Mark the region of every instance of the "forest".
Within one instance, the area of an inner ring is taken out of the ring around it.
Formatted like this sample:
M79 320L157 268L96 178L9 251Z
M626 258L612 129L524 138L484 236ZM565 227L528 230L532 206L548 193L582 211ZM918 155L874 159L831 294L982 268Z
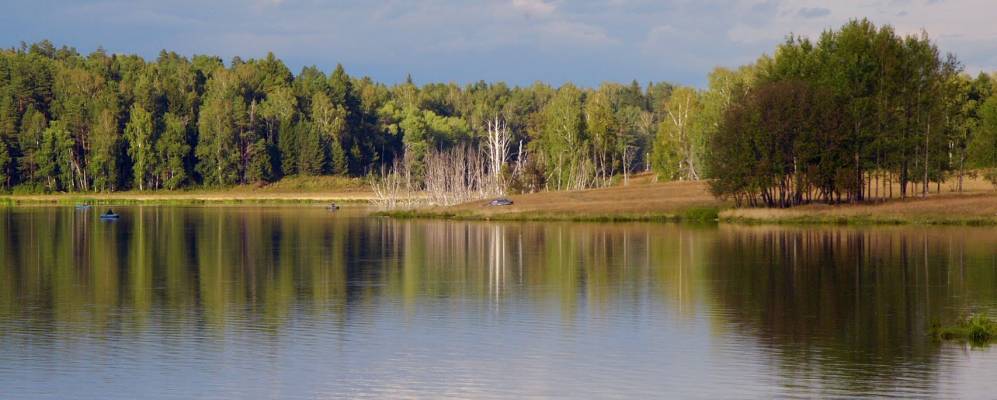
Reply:
M866 20L854 20L835 31L826 31L815 40L793 36L775 50L774 57L763 57L753 67L752 82L727 109L710 139L706 157L711 161L711 189L717 196L733 198L738 205L785 207L817 201L830 203L855 202L927 194L933 185L940 192L942 182L953 178L959 191L966 174L997 165L997 98L993 97L994 77L981 72L975 79L966 74L954 55L943 55L926 34L900 36L889 25L878 27ZM997 185L997 178L992 170L984 173Z
M152 190L263 184L294 175L334 175L376 178L403 175L406 188L485 186L484 180L471 180L469 173L488 177L489 193L576 189L611 185L633 173L652 170L663 180L710 180L713 193L742 205L788 206L816 201L842 202L894 196L894 182L900 197L929 191L929 184L997 165L997 99L992 75L968 76L954 55L943 56L926 34L905 36L857 19L813 39L791 36L772 53L747 66L711 70L706 89L660 82L604 83L592 89L566 83L558 87L539 82L523 87L497 82L415 84L411 77L393 86L348 74L341 64L328 73L310 65L295 74L273 53L261 59L223 59L207 55L184 56L163 50L155 60L98 50L87 55L46 41L0 50L0 191L18 193ZM443 174L461 182L439 181Z
M365 77L350 77L341 65L328 74L315 67L304 67L296 76L274 54L258 60L233 59L227 66L219 57L197 55L190 59L164 50L153 63L134 55L109 54L101 49L83 57L75 49L42 42L0 51L0 188L17 193L175 189L196 186L214 187L275 181L291 174L365 176L401 162L416 185L421 185L426 171L425 160L433 153L461 147L480 149L490 126L506 135L503 162L512 160L534 175L521 190L550 190L597 186L622 173L646 169L658 123L667 114L665 105L674 88L669 84L604 84L593 90L566 84L558 88L541 83L520 87L480 82L466 85L435 83L418 86L411 81L389 86Z

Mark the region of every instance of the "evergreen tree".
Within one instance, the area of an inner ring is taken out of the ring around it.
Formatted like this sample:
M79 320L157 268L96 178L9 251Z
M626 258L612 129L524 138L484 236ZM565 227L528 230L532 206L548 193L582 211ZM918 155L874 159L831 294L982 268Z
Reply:
M299 138L300 148L298 152L298 164L297 168L300 173L308 175L320 175L326 168L326 154L323 134L311 123L301 123L295 126L295 136Z
M272 177L272 168L268 143L263 139L259 139L249 147L249 163L246 170L245 180L248 182L262 182L269 181Z
M19 173L22 175L20 180L35 183L39 182L40 176L38 175L40 158L39 153L43 140L43 134L47 127L47 122L45 116L40 112L35 109L33 105L29 105L27 110L23 115L19 134L18 135L18 146L20 150L21 156L19 164Z
M10 188L16 181L18 173L16 159L16 136L18 115L14 103L13 96L7 91L0 91L0 188L5 189Z
M176 189L181 187L187 180L189 176L187 164L191 147L188 142L187 125L181 117L169 112L163 116L163 131L157 142L156 147L158 153L157 158L159 162L159 178L165 189Z

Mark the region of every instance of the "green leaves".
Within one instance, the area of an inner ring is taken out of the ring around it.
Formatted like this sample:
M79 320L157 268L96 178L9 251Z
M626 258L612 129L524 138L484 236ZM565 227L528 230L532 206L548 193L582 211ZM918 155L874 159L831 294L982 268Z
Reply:
M653 167L662 179L725 178L743 172L726 169L730 160L756 160L751 141L733 143L738 152L713 155L721 130L737 125L744 129L735 135L767 141L764 154L775 157L763 169L781 171L791 156L771 149L773 137L808 138L794 143L789 150L825 192L844 190L855 199L865 197L871 174L887 174L905 184L935 182L960 167L997 165L997 106L987 104L994 87L988 76L971 81L958 77L958 62L940 56L937 48L925 36L899 37L892 30L859 19L814 40L791 36L773 55L736 70L717 68L709 76L709 89L701 90L664 83L605 83L596 88L580 88L568 83L556 88L540 82L524 87L482 82L384 85L366 77L352 78L340 64L330 72L306 66L296 76L272 53L261 59L234 59L227 65L216 56L185 57L163 50L153 62L137 56L96 51L86 56L44 41L21 50L0 50L0 142L5 144L0 189L22 184L60 190L174 189L194 185L220 186L272 181L291 174L363 175L404 158L417 181L425 153L459 145L480 146L487 121L501 119L511 135L507 179L528 183L529 190L580 188L610 184L619 176ZM729 111L750 104L758 89L781 82L803 82L826 97L835 112L796 131L772 115L800 116L826 104L775 104L783 108ZM755 194L763 182L754 180Z
M974 133L972 98L955 57L943 57L926 35L899 37L890 26L877 27L867 20L853 20L836 30L824 32L816 43L793 36L777 49L774 59L760 59L759 73L743 100L727 112L710 156L717 180L713 185L714 192L750 204L760 203L782 207L812 201L862 201L872 197L885 197L887 188L892 193L892 181L899 183L901 197L913 192L918 183L922 194L927 194L930 183L941 183L947 173L964 169L967 142ZM976 148L988 147L977 140Z
M105 109L100 112L92 132L92 142L88 168L93 180L93 186L95 191L112 191L117 189L119 184L119 158L121 142L121 136L118 130L118 120L115 112L110 109Z
M988 167L992 168L997 167L997 97L990 97L981 104L978 110L978 114L979 118L976 132L973 136L969 146L969 152L972 166L979 168L984 168Z
M154 146L154 128L152 115L138 104L134 104L131 108L129 121L125 129L125 137L128 142L128 148L127 152L132 161L133 178L139 190L143 190L148 186L147 184L154 174L155 163L157 162Z
M171 113L166 113L163 117L163 131L157 142L156 148L160 162L158 173L164 188L172 190L181 187L189 178L187 170L187 161L190 156L191 147L188 142L188 128L183 118Z

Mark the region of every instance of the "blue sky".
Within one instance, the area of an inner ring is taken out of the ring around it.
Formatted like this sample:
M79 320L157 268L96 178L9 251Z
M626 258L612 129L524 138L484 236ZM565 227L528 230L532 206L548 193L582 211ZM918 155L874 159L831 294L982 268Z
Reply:
M770 51L790 32L812 36L855 17L868 17L878 24L891 23L902 33L915 33L925 28L944 51L956 53L971 73L997 70L997 12L990 0L843 0L834 2L801 0L660 1L642 0L499 0L487 1L429 0L425 1L215 0L116 0L94 1L50 0L7 0L0 15L0 45L7 47L43 39L73 46L86 54L100 46L115 53L136 53L151 59L163 48L186 54L213 54L228 60L237 55L244 58L261 57L271 50L297 72L303 65L315 65L328 71L341 61L349 73L391 83L401 81L410 72L417 83L448 81L464 83L481 79L523 85L539 80L558 84L569 80L589 87L604 81L667 81L702 86L710 69L716 66L738 66Z

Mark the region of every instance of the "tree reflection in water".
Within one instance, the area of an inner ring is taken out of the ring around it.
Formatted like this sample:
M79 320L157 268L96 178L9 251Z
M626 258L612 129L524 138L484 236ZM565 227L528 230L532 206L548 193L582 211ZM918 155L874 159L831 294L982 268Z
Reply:
M152 335L167 340L219 341L250 333L279 352L284 342L320 325L346 347L352 335L399 322L404 331L450 325L451 344L476 350L472 327L501 326L508 334L557 335L578 344L601 331L646 332L629 340L660 347L622 348L619 355L633 359L659 352L665 357L677 357L670 343L696 343L706 326L702 361L747 357L760 365L733 372L720 363L709 368L727 371L729 382L757 382L764 390L747 394L823 395L878 394L938 395L965 393L942 382L960 379L962 361L926 336L928 324L972 311L997 311L997 231L983 228L896 227L855 228L835 227L684 226L661 224L505 223L440 221L401 221L369 217L347 210L332 216L323 210L297 207L130 207L119 210L121 221L101 224L94 215L74 212L72 208L37 207L0 210L0 340L6 360L18 360L18 350L83 347L80 336L135 340ZM660 360L635 366L652 375L669 362ZM613 366L611 354L589 354L607 363ZM770 366L775 372L749 375Z

